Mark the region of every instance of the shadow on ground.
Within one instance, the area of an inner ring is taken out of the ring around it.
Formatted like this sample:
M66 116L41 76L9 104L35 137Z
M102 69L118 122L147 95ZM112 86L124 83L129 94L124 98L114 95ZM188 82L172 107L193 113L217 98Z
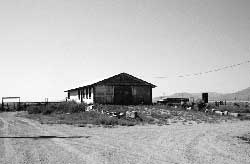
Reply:
M65 139L69 138L67 139L73 138L71 139L78 138L90 138L90 136L0 136L0 140L2 138L17 139L49 139L58 138Z

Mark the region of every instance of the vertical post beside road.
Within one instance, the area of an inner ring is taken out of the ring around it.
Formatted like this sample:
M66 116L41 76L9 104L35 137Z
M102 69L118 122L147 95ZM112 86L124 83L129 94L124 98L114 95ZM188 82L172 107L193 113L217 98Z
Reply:
M2 99L2 104L1 104L2 106L1 110L4 110L4 106L3 97Z

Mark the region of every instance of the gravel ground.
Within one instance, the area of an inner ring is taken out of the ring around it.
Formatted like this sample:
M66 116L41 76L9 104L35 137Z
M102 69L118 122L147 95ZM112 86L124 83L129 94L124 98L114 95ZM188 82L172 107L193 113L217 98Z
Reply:
M250 144L238 137L250 132L250 121L229 121L216 124L208 124L204 123L198 124L188 124L178 123L162 126L150 125L127 127L106 128L100 127L78 127L71 125L43 125L34 120L30 120L26 118L16 117L16 113L0 113L0 164L18 163L23 164L35 163L64 164L86 164L124 164L128 163L133 164L173 164L171 163L180 164L202 164L206 163L211 164L219 163L222 164L226 163L231 164L250 164Z

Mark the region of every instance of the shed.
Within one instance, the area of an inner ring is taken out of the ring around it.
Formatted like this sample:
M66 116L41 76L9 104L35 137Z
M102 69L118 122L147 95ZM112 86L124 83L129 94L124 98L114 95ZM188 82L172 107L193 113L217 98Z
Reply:
M148 104L152 104L152 88L155 88L156 86L150 83L126 73L120 73L120 74L86 85L77 88L66 90L67 94L67 100L73 100L77 102L84 102L88 104L98 103L99 104L108 104L125 105Z

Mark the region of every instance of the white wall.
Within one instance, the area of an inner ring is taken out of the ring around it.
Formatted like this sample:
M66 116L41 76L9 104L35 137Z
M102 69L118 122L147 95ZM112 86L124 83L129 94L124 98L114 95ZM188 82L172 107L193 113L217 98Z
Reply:
M88 104L93 104L94 100L93 88L91 88L91 97L90 99L88 95L86 99L85 92L86 94L86 89L84 89L83 102L87 103Z
M73 100L79 103L80 103L80 100L78 96L78 90L74 90L76 91L70 91L70 97L69 101L73 101Z
M89 98L89 94L86 98L85 92L86 94L86 89L84 89L83 100L82 98L83 102L84 102L88 104L92 104L94 101L93 87L92 89L91 87L91 98ZM72 101L72 100L76 101L77 103L81 103L81 97L79 98L78 94L78 90L74 90L76 91L70 91L70 99L67 100Z

